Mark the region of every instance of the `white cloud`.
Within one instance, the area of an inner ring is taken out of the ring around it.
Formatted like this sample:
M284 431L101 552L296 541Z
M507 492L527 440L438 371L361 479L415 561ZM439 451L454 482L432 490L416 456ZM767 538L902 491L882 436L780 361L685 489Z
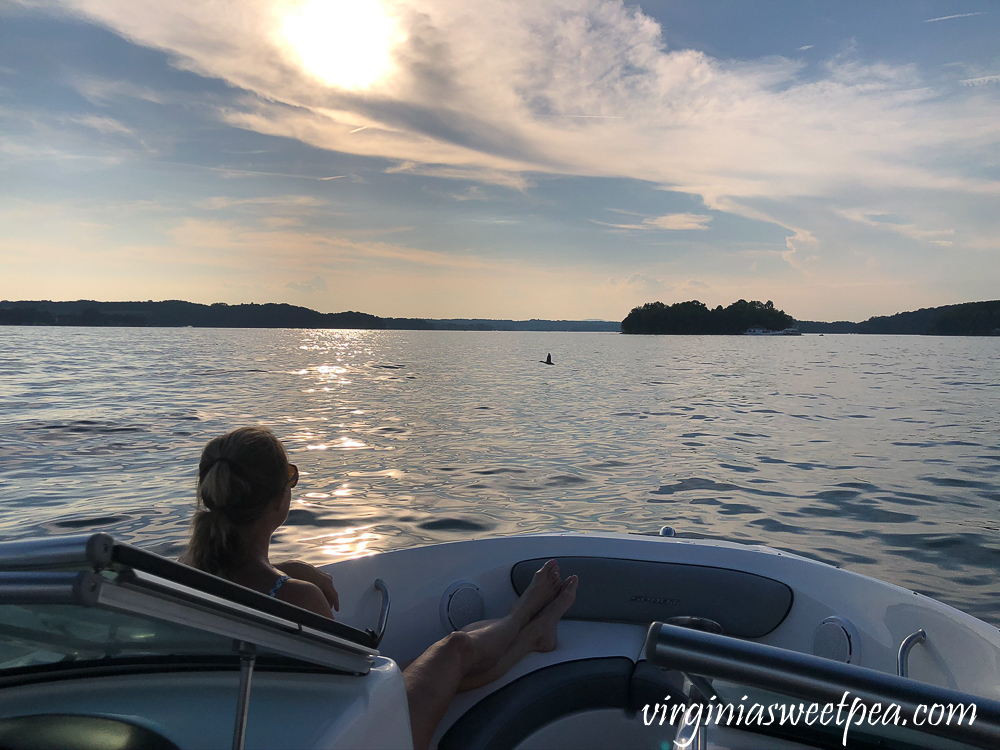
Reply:
M953 241L941 239L955 235L955 229L930 229L922 228L913 223L905 223L893 220L886 216L857 209L848 209L838 212L844 217L867 226L890 231L911 239L922 241L929 241L940 245L951 246Z
M389 172L493 184L523 191L533 186L533 173L632 178L701 197L707 208L775 224L788 230L786 261L801 270L841 233L830 221L884 231L839 213L860 193L894 196L896 214L969 213L962 238L924 237L932 241L973 244L996 231L988 217L1000 183L982 176L983 155L1000 149L1000 103L989 88L990 76L966 79L966 87L940 91L923 79L917 67L862 60L850 49L831 59L819 79L799 61L778 57L745 62L718 59L692 49L667 50L658 24L635 7L613 0L551 0L542 3L484 0L473 5L447 0L353 0L369 9L379 4L394 28L386 36L389 63L366 89L329 61L316 61L279 34L286 19L303 9L299 0L171 0L47 0L107 26L135 42L166 51L178 67L220 79L246 93L223 106L207 101L222 121L245 129L299 140L315 147L390 160ZM668 217L607 225L614 230L704 229L707 221ZM85 85L93 102L130 94L129 87L89 81ZM152 100L158 95L139 89L133 94ZM316 65L334 65L318 74Z
M619 230L651 230L655 229L664 230L703 230L708 228L707 224L712 220L712 216L687 213L678 213L643 219L642 223L620 223L606 222L590 219L593 223ZM613 209L608 209L615 212L637 215L630 212Z
M169 51L181 67L219 78L260 96L219 113L242 127L293 137L324 148L395 159L419 173L492 182L498 174L531 171L637 177L698 192L715 188L731 195L811 193L852 174L897 182L890 165L914 149L963 142L962 128L938 127L966 121L982 129L996 107L978 111L936 101L935 92L920 87L913 67L858 63L845 54L833 60L827 80L799 79L800 63L777 58L749 63L721 62L695 50L665 50L657 23L637 10L609 0L559 1L535 4L494 0L477 4L475 11L445 0L400 0L385 5L400 29L393 74L364 91L331 88L316 81L273 33L276 20L296 6L255 0L228 3L186 0L157 4L132 0L65 0L69 7L103 22L136 41ZM884 139L885 128L904 117L910 125L897 139Z
M993 83L1000 83L1000 74L995 74L960 80L960 83L964 85L971 86L981 85Z
M712 221L712 217L708 215L704 215L688 213L675 213L644 220L644 224L650 225L659 229L668 230L703 230L708 228L708 223Z
M986 14L982 11L977 12L971 12L927 19L923 23L929 23L975 16Z
M120 122L110 117L91 115L69 118L70 120L86 127L91 128L105 135L125 135L130 136L134 135L134 131Z

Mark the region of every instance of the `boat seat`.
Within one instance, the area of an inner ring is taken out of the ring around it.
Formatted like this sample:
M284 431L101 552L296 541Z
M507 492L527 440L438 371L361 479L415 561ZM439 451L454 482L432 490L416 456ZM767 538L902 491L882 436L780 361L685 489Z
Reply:
M644 705L662 703L668 694L678 701L685 701L679 681L650 663L642 661L637 664L627 657L599 657L559 663L524 675L485 697L468 710L445 732L438 744L439 750L499 750L516 746L526 738L546 725L568 715L589 710L616 708L632 713L643 710Z
M792 605L793 593L790 587L780 581L739 570L701 565L585 556L556 557L562 576L578 575L581 583L574 603L565 615L567 619L622 622L645 626L654 621L669 622L671 618L681 616L706 618L719 624L726 635L743 638L758 638L774 630L786 617ZM547 557L520 561L511 569L511 581L519 597L530 583L533 575L545 562Z
M174 743L151 729L122 719L84 715L58 714L39 714L0 719L0 750L180 750Z

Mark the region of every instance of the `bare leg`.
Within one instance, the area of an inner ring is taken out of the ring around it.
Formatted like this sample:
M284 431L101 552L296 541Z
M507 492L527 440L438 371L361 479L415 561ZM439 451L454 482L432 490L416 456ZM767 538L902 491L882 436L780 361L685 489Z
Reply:
M428 748L434 732L465 674L466 664L471 656L471 644L469 635L461 631L450 634L433 645L404 670L403 675L407 695L414 750L424 750Z
M459 684L458 692L464 692L490 683L502 676L527 654L535 651L546 652L554 650L557 646L557 627L559 621L575 600L578 581L577 576L572 576L562 584L559 595L523 628L519 632L510 647L492 667L484 671L467 675Z
M533 581L504 618L485 622L469 632L459 631L451 634L433 645L404 670L403 675L407 693L415 749L428 747L434 731L463 680L467 676L492 670L510 648L521 630L561 589L557 564L550 560L535 575Z

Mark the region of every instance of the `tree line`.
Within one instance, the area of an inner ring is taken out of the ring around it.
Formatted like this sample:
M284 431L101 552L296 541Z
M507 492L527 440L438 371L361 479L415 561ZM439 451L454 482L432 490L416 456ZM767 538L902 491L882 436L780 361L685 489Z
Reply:
M633 308L622 322L620 331L627 334L741 334L754 327L760 327L769 331L781 331L794 325L794 318L783 311L774 307L773 302L748 301L741 299L724 308L720 305L713 309L708 308L705 304L697 300L667 305L661 302L652 302Z
M618 322L603 321L456 319L431 320L418 318L393 318L352 311L333 313L325 313L290 304L236 304L216 303L208 305L177 300L160 301L106 302L81 300L77 301L0 301L0 325L132 327L290 328L404 330L541 331L618 331Z

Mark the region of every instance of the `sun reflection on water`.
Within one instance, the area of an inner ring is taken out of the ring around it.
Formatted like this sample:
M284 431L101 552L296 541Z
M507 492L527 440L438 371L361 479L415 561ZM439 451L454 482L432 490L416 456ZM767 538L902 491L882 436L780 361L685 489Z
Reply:
M325 556L337 559L349 559L376 554L376 550L369 550L370 546L382 537L371 530L375 525L367 525L358 527L347 528L339 531L300 539L299 541L318 548L319 553Z
M599 334L473 333L224 329L65 329L5 329L8 359L0 434L0 529L9 538L102 530L169 556L181 554L189 536L194 468L207 439L245 423L266 423L282 439L301 476L289 521L275 537L274 555L321 563L403 547L506 533L567 530L653 531L668 523L683 534L724 536L794 549L931 594L991 622L997 622L996 499L1000 481L997 441L1000 394L995 345L983 339L916 337L807 337L784 343L780 358L761 341L690 337L651 341ZM563 351L564 371L535 365L548 349Z

